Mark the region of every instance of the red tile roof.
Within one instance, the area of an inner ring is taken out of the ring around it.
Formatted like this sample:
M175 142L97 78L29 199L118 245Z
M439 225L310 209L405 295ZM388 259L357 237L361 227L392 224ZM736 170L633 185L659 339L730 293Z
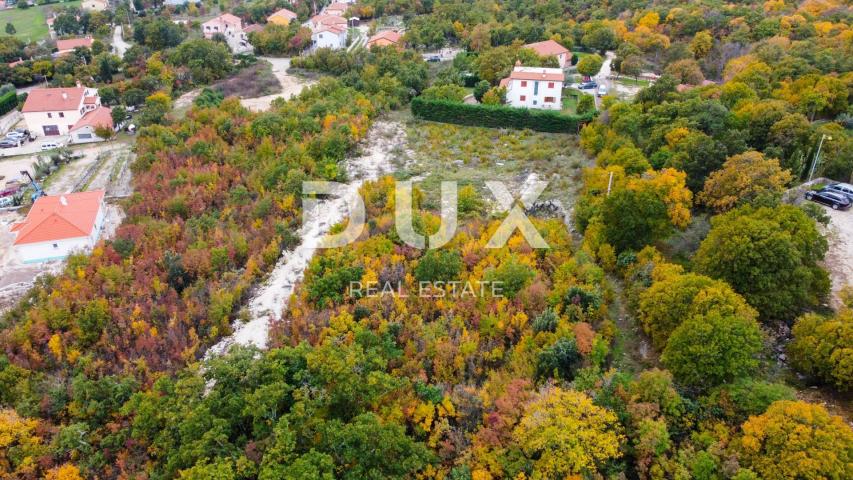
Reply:
M329 10L337 10L344 11L348 10L349 6L348 4L340 2L334 2L329 5L326 8L327 12Z
M323 25L347 25L347 20L340 16L320 14L315 16L310 19L311 23L316 26Z
M314 33L329 32L338 35L348 30L344 27L339 25L321 25Z
M77 110L86 91L85 87L74 87L72 88L36 88L30 91L21 112L65 111Z
M557 81L564 82L564 75L562 69L549 68L527 67L515 67L509 77L510 79L527 80L540 80Z
M570 51L554 40L548 40L546 41L538 42L525 45L522 47L534 50L540 57L556 56L562 53L567 53Z
M93 229L104 198L104 190L97 190L54 196L45 196L36 200L23 222L13 225L11 230L17 234L13 245L27 244L90 236Z
M263 30L263 26L259 24L252 24L247 26L243 29L244 33L249 34L249 33L258 32Z
M202 25L213 24L226 24L234 26L236 28L242 28L242 20L238 17L229 13L225 13L208 21L203 23Z
M396 31L392 30L387 30L378 33L372 36L367 42L368 45L382 39L388 40L392 43L399 44L401 40L402 36Z
M88 126L95 128L99 126L106 126L112 128L113 126L113 122L111 114L111 109L108 107L100 106L95 109L88 112L75 123L69 131L73 131Z
M60 51L72 50L78 47L87 47L91 48L93 42L93 38L72 38L74 39L57 40L57 49Z

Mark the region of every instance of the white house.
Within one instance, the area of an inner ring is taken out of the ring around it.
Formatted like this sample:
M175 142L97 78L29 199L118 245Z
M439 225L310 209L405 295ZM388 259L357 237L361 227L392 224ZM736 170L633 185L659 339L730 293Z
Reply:
M336 25L322 25L312 33L312 40L315 48L329 48L334 50L346 48L347 34L347 28Z
M79 85L77 87L69 88L36 88L30 91L24 104L22 110L23 115L28 128L33 135L58 136L67 134L84 115L98 108L101 104L97 89L84 87Z
M106 0L83 0L80 5L83 10L92 11L102 11L106 10L109 6L109 2Z
M242 20L238 17L229 13L225 13L202 24L202 32L205 38L210 39L219 33L223 36L232 52L239 53L251 52L253 48L249 42L247 35L243 27Z
M113 122L110 107L100 106L95 109L88 112L70 129L70 143L87 143L104 141L108 139L100 137L96 133L97 127L104 127L113 128Z
M312 31L315 31L325 26L335 26L343 28L347 28L348 24L347 20L341 16L322 14L320 14L310 18L308 24Z
M83 251L91 249L97 243L104 220L105 210L104 201L104 190L88 191L55 196L45 196L37 199L24 220L11 226L11 232L16 235L13 243L15 252L24 263L30 263L62 259L75 251Z
M515 66L509 77L502 80L500 85L506 87L506 102L514 107L561 110L562 106L561 98L564 80L563 69L551 68Z

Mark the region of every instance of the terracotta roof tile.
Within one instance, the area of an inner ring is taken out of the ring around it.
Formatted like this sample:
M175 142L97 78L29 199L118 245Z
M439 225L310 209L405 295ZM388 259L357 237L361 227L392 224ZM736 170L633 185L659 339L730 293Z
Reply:
M273 17L281 17L289 19L287 20L292 20L298 17L296 13L285 8L283 8L269 15L268 20Z
M44 242L88 236L92 233L104 196L104 189L95 191L74 193L55 196L45 196L36 200L24 221L13 226L12 231L17 233L14 245Z
M113 124L110 107L100 106L95 109L88 112L75 123L70 130L71 132L83 127L90 126L94 128L98 126L107 126L113 128Z
M78 47L87 47L91 48L93 42L93 38L72 38L74 39L57 40L57 49L60 51L72 50Z
M527 80L539 80L558 81L563 82L565 78L562 69L533 67L515 67L509 77L510 79Z
M534 50L540 57L556 56L562 53L567 53L570 51L554 40L546 40L548 41L537 42L525 45L522 47Z
M368 45L382 39L384 39L396 44L400 43L402 37L401 34L396 31L392 30L387 30L374 34L367 42Z
M75 110L79 108L82 99L87 89L83 87L75 87L71 88L36 88L30 91L21 112L62 111Z

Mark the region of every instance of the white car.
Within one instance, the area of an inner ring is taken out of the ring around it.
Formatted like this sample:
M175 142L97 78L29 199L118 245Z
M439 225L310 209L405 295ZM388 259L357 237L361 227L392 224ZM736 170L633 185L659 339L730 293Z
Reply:
M599 96L603 96L607 95L608 91L607 86L602 84L598 87L597 94Z
M6 138L18 141L20 141L26 138L26 134L22 132L15 131L11 131L6 134Z
M40 147L41 151L45 151L57 149L63 146L64 145L60 142L49 141L41 144Z

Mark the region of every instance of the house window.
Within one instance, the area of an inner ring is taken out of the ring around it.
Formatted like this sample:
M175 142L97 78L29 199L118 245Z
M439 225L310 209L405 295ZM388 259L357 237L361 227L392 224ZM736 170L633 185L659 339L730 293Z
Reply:
M52 113L50 112L48 112L47 115L48 118L52 118Z
M79 139L90 139L92 138L92 134L90 133L81 133L77 135Z
M526 101L526 96L524 95L522 95L519 97L520 101Z
M47 136L52 136L59 135L59 130L57 125L44 125L43 128L44 134Z
M527 81L521 81L521 87L527 87Z
M58 248L58 244L56 243L54 243L53 246L53 248L56 248L54 249Z
M545 97L544 100L545 103L554 103L555 99L554 97Z
M59 112L58 114L60 118L64 118L64 112Z
M551 89L555 88L554 87L554 82L549 82L548 84L548 88Z

